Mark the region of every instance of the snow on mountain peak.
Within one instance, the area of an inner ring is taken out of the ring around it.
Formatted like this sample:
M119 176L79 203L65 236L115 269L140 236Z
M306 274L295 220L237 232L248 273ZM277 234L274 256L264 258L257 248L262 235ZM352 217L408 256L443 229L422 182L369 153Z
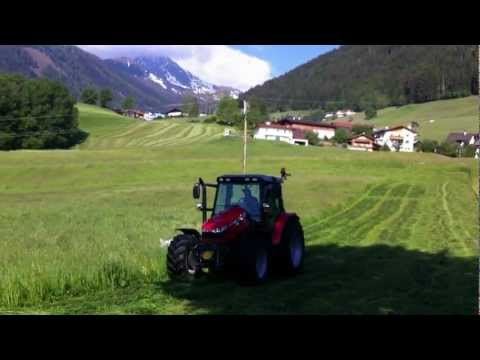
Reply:
M150 81L159 86L165 91L177 97L182 97L188 94L194 94L199 100L208 101L214 100L218 101L222 96L227 95L238 98L240 91L227 87L214 85L200 79L182 68L176 63L168 57L150 57L142 56L135 58L123 58L123 63L130 67L135 67L142 70L146 80Z
M166 74L166 78L169 83L175 86L177 86L185 89L189 89L189 87L183 84L179 81L178 81L176 77L171 74L171 73L167 71Z
M167 87L162 79L157 77L155 74L151 73L150 72L148 76L150 80L158 84L164 88L166 91Z

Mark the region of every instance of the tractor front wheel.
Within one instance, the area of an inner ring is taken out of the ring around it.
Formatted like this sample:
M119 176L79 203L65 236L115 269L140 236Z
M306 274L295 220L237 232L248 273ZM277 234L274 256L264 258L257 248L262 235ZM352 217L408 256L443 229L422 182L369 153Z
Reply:
M187 234L180 234L173 239L168 248L167 261L167 273L171 279L187 278L188 279L198 277L202 272L197 259L195 258L194 249L195 245L197 245L199 241L195 236Z
M297 219L291 219L287 224L282 235L279 251L278 258L277 258L280 271L288 275L296 274L302 269L304 260L305 249L303 228Z
M242 282L251 285L261 284L267 281L270 270L270 255L266 246L258 238L257 241L247 240L242 245L242 250L240 254L240 273Z

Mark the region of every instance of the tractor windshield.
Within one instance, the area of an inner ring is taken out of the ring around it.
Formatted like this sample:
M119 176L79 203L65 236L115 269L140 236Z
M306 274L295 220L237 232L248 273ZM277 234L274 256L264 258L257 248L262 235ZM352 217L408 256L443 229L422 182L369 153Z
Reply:
M214 211L214 215L236 206L239 206L246 210L249 215L255 220L260 221L261 214L260 205L260 188L259 184L249 184L221 183L218 187Z

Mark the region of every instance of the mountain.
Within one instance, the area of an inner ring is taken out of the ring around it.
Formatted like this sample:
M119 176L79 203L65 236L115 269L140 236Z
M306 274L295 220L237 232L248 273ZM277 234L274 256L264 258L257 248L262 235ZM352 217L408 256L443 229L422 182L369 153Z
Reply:
M256 97L266 102L271 110L283 111L322 107L327 109L332 102L334 107L351 107L357 110L363 110L369 106L382 107L424 102L450 98L462 97L478 93L478 45L344 45L309 62L281 76L249 90L242 97L249 98Z
M75 46L58 46L35 45L13 46L0 46L0 72L20 74L30 78L45 77L61 82L68 87L71 93L78 99L83 89L89 86L97 88L110 88L114 96L111 106L119 106L125 97L132 96L136 102L136 106L144 110L157 111L166 111L172 107L179 107L185 94L193 94L199 99L201 111L207 111L224 94L239 96L239 91L231 88L216 86L203 81L183 69L170 59L163 57L156 58L114 59L103 60Z
M159 57L143 57L129 58L125 57L117 59L109 60L110 64L116 63L119 67L121 63L126 71L131 71L134 76L142 77L151 81L158 85L165 90L177 95L183 96L192 94L200 100L206 101L219 100L222 96L227 95L238 98L240 91L230 87L219 86L211 84L200 79L182 68L168 57L157 56Z

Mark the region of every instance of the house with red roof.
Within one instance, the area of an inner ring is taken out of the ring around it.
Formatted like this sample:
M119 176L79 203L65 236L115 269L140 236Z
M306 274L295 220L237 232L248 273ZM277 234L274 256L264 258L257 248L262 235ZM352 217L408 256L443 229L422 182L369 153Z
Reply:
M364 134L359 134L349 139L347 148L350 150L359 151L364 151L371 152L380 148L380 146L375 142L375 138Z
M135 118L144 118L145 112L139 110L133 109L128 109L123 112L123 113L125 116Z

